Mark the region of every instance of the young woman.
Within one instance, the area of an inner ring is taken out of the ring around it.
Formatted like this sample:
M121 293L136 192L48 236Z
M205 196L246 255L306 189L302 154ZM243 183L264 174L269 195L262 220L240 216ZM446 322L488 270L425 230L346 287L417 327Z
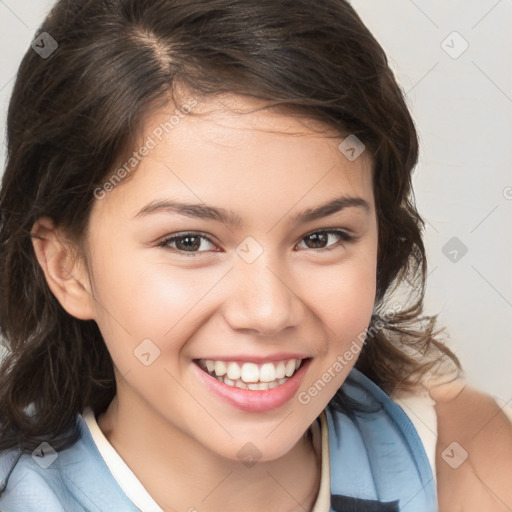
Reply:
M20 67L8 113L8 158L0 196L0 331L7 346L0 375L0 511L331 511L511 510L512 423L493 399L464 385L459 360L437 337L434 318L421 316L426 267L421 219L411 199L411 174L417 160L418 143L414 125L382 50L348 3L341 0L211 0L60 0L48 16Z

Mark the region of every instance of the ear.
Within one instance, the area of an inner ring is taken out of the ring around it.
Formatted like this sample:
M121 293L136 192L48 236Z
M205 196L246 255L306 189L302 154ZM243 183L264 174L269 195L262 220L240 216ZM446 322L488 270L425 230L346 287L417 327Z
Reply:
M53 220L47 217L42 217L34 223L31 233L34 250L38 261L44 273L48 285L54 295L62 306L70 315L83 320L94 319L93 299L89 276L83 261L78 255L77 247L70 241L66 237L61 228L56 228Z

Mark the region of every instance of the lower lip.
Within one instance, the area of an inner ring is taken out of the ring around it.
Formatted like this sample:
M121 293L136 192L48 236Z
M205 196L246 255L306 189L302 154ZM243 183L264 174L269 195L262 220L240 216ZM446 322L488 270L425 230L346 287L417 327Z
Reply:
M271 389L265 390L248 390L230 386L219 381L204 371L194 362L193 367L198 376L207 387L211 391L220 398L225 401L241 410L249 412L265 412L280 407L290 400L296 393L303 380L305 374L310 363L311 359L306 359L302 363L299 369L283 384Z

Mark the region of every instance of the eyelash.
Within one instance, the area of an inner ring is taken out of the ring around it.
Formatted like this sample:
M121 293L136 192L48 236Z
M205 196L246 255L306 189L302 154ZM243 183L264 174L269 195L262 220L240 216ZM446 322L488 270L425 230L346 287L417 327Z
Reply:
M185 232L182 234L174 235L163 240L156 245L162 247L186 256L190 256L194 257L206 251L186 251L174 248L168 246L168 244L180 239L183 239L188 237L203 238L213 245L215 245L208 236L199 232ZM320 230L309 233L305 235L300 239L302 240L310 236L317 234L331 234L338 235L341 240L337 243L326 248L310 249L309 250L319 253L330 251L343 246L346 243L350 243L355 241L355 237L341 230Z

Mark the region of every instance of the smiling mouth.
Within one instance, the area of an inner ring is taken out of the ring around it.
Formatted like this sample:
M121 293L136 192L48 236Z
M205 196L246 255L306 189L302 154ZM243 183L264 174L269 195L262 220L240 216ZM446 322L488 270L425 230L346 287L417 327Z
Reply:
M194 361L201 369L217 380L229 386L251 390L259 390L263 391L275 388L287 382L296 372L301 366L306 359L291 359L261 364L247 362L240 364L234 361L224 361L199 359Z

